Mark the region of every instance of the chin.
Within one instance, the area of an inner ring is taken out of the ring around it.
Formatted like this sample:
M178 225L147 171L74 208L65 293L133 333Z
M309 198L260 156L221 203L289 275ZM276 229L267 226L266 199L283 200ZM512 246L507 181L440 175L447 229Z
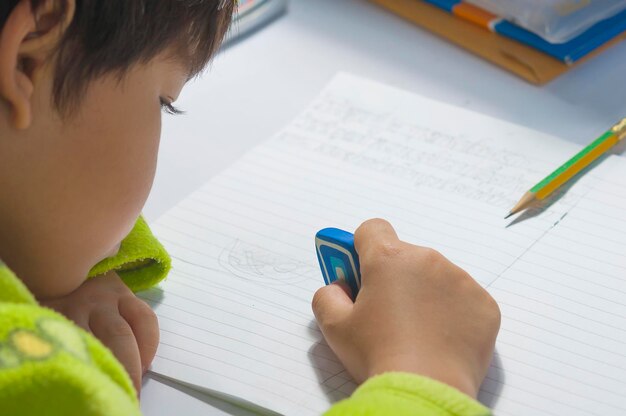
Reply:
M120 247L121 243L117 243L114 247L109 250L105 255L104 258L107 258L112 257L118 254Z

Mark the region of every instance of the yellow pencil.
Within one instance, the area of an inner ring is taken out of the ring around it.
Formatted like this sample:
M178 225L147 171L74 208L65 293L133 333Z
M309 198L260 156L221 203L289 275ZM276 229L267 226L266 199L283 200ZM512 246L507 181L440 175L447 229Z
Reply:
M544 199L586 167L612 147L626 137L626 117L619 122L565 163L525 193L515 206L511 210L505 219L529 207L533 202Z

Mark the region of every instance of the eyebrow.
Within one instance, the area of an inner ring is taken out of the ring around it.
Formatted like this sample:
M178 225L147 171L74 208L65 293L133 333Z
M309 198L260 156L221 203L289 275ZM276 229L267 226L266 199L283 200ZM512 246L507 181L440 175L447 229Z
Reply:
M173 42L172 46L168 47L172 50L166 56L166 62L171 62L177 69L186 74L186 81L188 81L195 77L202 69L194 71L194 60L190 56L186 56L186 54L180 52L176 46L177 42Z

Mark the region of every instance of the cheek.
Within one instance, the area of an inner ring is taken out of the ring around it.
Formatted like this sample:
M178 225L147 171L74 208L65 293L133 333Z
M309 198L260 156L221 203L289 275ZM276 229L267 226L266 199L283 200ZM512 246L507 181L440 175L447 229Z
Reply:
M144 104L140 111L135 111L131 119L119 117L123 121L117 126L116 133L113 133L109 142L111 146L111 164L117 171L111 173L111 181L116 183L117 193L111 189L111 193L116 193L119 198L126 199L138 214L144 203L151 188L155 173L160 138L161 124L161 114L159 104L152 102Z
M78 202L73 206L74 225L81 228L84 234L90 233L89 241L95 262L107 256L112 248L129 232L141 211L151 188L155 173L161 126L161 114L157 97L137 95L122 105L92 100L85 102L80 121L69 136L73 162L67 168L66 177L72 177L73 187L71 200Z
M109 141L109 147L106 151L108 161L102 164L100 173L103 178L101 189L108 198L108 204L114 214L110 216L111 226L119 228L122 237L127 234L143 207L152 186L156 168L161 126L161 115L159 106L147 102L139 111L134 111L133 117L124 119L112 133Z

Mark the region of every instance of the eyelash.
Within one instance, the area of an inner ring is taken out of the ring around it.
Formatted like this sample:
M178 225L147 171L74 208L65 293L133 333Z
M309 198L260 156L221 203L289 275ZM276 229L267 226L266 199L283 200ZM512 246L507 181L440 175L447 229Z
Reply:
M160 100L160 104L163 111L168 114L175 115L183 114L184 112L185 111L179 109L172 105L172 103L165 100L165 99L161 98Z

